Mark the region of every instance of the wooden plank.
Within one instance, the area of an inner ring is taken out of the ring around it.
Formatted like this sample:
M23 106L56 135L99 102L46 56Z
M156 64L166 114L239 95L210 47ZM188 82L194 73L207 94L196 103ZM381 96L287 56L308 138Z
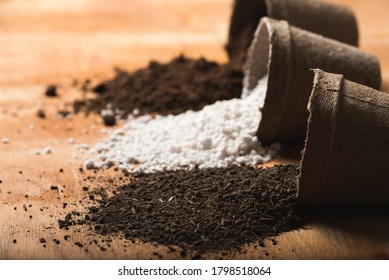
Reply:
M56 118L56 110L75 96L71 93L64 94L57 100L42 99L44 85L52 82L67 84L75 77L99 79L109 77L115 65L129 70L145 65L151 58L166 61L181 52L197 57L202 55L220 61L225 61L226 57L222 47L226 38L231 2L226 0L154 1L126 0L114 2L106 0L77 0L67 1L32 0L28 1L0 1L0 113L1 117L0 136L10 138L10 144L0 144L0 237L0 259L140 259L157 258L152 252L157 252L167 258L179 258L162 247L157 248L149 244L133 244L115 237L110 248L105 244L93 244L94 237L88 230L75 228L68 232L58 229L57 220L71 209L83 209L78 202L85 194L81 188L84 184L95 185L99 182L83 182L87 174L79 173L83 155L80 151L75 151L67 141L68 137L74 137L78 143L94 143L103 136L100 132L101 124L99 119L93 116L85 118L81 115L75 116L70 120ZM263 249L250 246L231 257L243 259L271 258L282 259L332 259L389 258L389 219L379 211L356 212L343 210L336 213L330 212L318 213L307 228L281 235L276 246L267 241L266 253ZM389 18L385 15L389 7L389 2L384 0L333 0L351 6L357 15L361 32L361 47L377 55L381 61L384 84L383 88L389 91L389 56L388 52ZM283 151L282 156L277 162L297 162L299 150L290 148ZM48 117L45 121L34 116L39 105L46 109ZM53 153L46 155L35 155L36 150L42 150L50 145ZM82 248L74 245L78 241L88 245ZM58 186L59 191L49 189L52 184ZM63 240L65 235L72 236L68 241ZM48 242L40 243L39 238L45 238ZM104 253L98 245L108 249ZM60 245L55 244L54 239L60 240ZM206 257L214 258L219 256L213 254ZM99 180L106 178L103 172ZM63 210L63 202L69 203Z

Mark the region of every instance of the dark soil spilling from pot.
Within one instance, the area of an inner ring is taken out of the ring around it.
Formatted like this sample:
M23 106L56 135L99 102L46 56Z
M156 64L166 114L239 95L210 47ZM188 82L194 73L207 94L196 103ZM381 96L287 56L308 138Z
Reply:
M201 58L196 60L187 58L181 55L166 64L162 64L152 60L146 68L130 73L121 70L117 70L116 76L112 79L101 83L95 86L90 90L96 94L94 98L86 100L75 100L74 105L75 111L83 110L87 112L93 112L100 113L102 109L106 108L107 104L111 104L113 109L119 109L123 111L122 117L124 118L137 109L141 115L157 113L162 115L177 114L190 110L201 110L205 105L214 103L219 100L224 100L241 97L243 75L241 70L235 70L227 64L221 65L211 61Z
M296 177L298 173L298 167L294 165L282 165L269 168L235 167L223 169L214 169L168 172L136 175L129 184L118 189L113 197L105 197L98 201L98 205L90 207L84 218L75 220L70 213L65 219L59 221L60 227L65 228L75 224L89 224L98 234L119 234L130 240L138 240L169 246L178 246L185 252L189 251L201 254L207 252L239 250L243 245L253 243L264 246L264 238L277 236L282 233L296 229L302 226L302 222L295 210L297 187Z

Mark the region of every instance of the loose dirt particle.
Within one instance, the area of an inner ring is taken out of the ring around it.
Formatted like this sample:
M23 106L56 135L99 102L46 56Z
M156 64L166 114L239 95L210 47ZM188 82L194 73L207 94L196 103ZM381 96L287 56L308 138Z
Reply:
M73 224L72 219L72 215L73 214L69 213L65 216L65 219L63 220L58 220L59 224L59 228L62 229L67 229ZM66 237L65 235L65 239L66 241Z
M71 114L70 111L69 111L65 109L61 109L63 110L58 110L57 113L59 117L64 118L70 117Z
M100 246L98 246L100 250L104 252L105 251L107 251L107 248L103 247L99 245Z
M44 111L41 109L40 108L37 112L37 115L38 117L43 119L46 118L46 114L45 111Z
M116 120L115 113L113 110L109 109L103 109L101 112L102 120L103 118L103 123L107 126L114 126L116 124Z
M45 96L50 97L56 97L58 96L57 91L57 86L55 85L50 85L46 88L45 92Z
M101 83L97 85L93 88L92 87L92 92L102 94L106 92L107 90L107 85L103 83Z

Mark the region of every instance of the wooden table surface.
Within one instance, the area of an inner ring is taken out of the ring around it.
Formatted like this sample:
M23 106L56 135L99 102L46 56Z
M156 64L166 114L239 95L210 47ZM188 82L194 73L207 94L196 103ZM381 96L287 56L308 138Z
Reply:
M105 182L109 175L103 172L92 182L84 182L87 175L79 172L83 156L82 151L74 149L67 139L74 136L77 143L94 143L102 137L100 120L94 116L86 118L80 114L68 119L58 119L56 112L75 97L67 85L75 78L79 79L90 78L97 80L112 76L115 65L130 70L145 66L150 59L165 61L182 52L191 57L203 56L222 62L227 61L223 46L226 39L231 4L231 0L188 0L184 1L162 0L125 0L119 1L97 0L13 0L0 0L0 137L9 137L9 144L0 144L0 259L143 259L156 258L153 252L158 252L165 258L180 258L163 248L155 248L149 244L132 244L114 237L111 247L103 253L95 243L83 248L74 245L78 240L87 245L94 237L81 228L73 228L67 232L59 229L57 221L70 209L83 209L77 202L86 195L80 188L85 184L94 185ZM377 259L389 258L389 225L388 212L381 210L363 209L359 211L340 209L316 214L314 220L306 228L279 236L276 247L269 241L265 250L249 246L243 251L229 257L243 259ZM336 0L352 7L358 18L361 48L376 55L381 61L384 90L389 92L389 0ZM44 86L50 83L58 83L62 85L59 99L48 99L43 97ZM278 160L272 163L297 161L299 150L287 149ZM45 108L48 118L43 120L36 117L37 108ZM42 151L49 146L53 153L36 155L36 151ZM58 191L49 189L52 184L60 187ZM58 246L52 239L59 239L62 243ZM48 241L43 244L38 241L43 237ZM66 234L71 236L68 241L63 241ZM63 202L70 204L63 210ZM215 258L215 253L204 257Z

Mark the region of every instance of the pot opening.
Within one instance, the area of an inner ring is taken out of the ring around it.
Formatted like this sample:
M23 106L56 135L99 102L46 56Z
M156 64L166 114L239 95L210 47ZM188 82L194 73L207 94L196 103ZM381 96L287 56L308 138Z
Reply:
M269 28L265 22L259 25L257 30L253 41L251 45L248 53L248 57L246 62L244 82L242 97L248 96L258 85L259 81L260 81L268 75L271 51L271 45L270 32Z

